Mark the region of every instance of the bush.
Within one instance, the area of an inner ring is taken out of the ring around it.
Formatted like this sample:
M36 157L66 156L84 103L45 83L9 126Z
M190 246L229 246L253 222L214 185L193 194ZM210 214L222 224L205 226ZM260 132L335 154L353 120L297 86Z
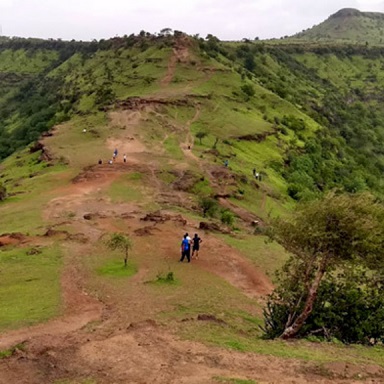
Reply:
M218 209L218 205L217 201L213 199L208 197L205 197L201 199L199 203L200 206L203 211L203 217L209 216L210 217L214 217Z
M5 187L6 186L3 186L0 182L0 201L2 201L6 199L7 195L7 191Z
M233 213L232 212L228 210L223 210L221 214L221 221L222 223L227 225L231 227L233 226L235 221L235 217Z
M379 293L383 286L382 282L373 278L370 272L357 269L343 274L329 275L320 288L312 313L301 330L299 337L306 337L314 335L323 339L330 340L336 339L346 343L357 343L368 344L384 342L384 297ZM288 287L284 286L270 296L264 311L265 326L263 328L265 338L271 339L281 336L291 312L292 298L299 296L299 288L288 294ZM292 290L292 284L289 289ZM300 311L301 307L296 309Z
M248 97L253 97L255 94L255 90L253 86L251 84L247 83L241 86L241 88L242 92Z

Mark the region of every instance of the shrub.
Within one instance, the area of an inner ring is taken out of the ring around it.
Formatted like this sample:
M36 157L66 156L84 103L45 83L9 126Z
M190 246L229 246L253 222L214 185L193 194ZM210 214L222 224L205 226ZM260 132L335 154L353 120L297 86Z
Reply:
M233 213L232 212L228 210L223 210L221 214L221 221L222 223L227 225L231 227L233 226L235 221L235 217Z
M203 217L209 216L210 217L214 217L218 209L218 205L217 201L213 199L208 197L205 197L201 199L199 203L200 206L203 211Z
M5 187L6 186L2 186L4 185L0 183L0 201L2 201L6 199L7 195L7 191Z

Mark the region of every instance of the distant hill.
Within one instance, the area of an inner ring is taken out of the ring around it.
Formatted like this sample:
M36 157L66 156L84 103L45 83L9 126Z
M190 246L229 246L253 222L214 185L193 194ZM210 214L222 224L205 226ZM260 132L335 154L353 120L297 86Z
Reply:
M384 13L362 12L356 9L347 8L339 11L320 24L293 36L293 38L308 41L328 41L332 40L345 41L356 43L379 45L384 44Z

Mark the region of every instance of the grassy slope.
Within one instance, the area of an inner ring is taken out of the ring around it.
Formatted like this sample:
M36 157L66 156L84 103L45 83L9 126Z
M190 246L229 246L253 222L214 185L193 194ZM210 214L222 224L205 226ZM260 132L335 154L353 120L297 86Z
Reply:
M320 24L315 26L296 35L294 35L292 39L321 42L322 41L347 41L353 43L380 45L384 44L384 15L379 13L361 12L354 10L344 9L331 16L325 21Z
M250 178L253 167L263 170L267 176L260 191L246 184L238 186L245 190L244 200L234 202L265 218L271 210L282 212L292 207L292 202L286 195L286 182L270 163L283 161L284 145L293 136L291 132L279 140L275 135L260 143L253 141L237 141L238 136L268 132L274 128L274 117L281 118L288 113L305 120L307 128L303 135L310 136L320 127L299 106L281 98L264 87L257 79L247 80L253 83L257 94L247 101L240 89L244 82L225 60L201 59L201 64L210 65L215 71L209 75L203 73L190 64L179 63L174 79L165 90L158 82L166 73L171 50L167 48L160 50L151 48L143 52L136 50L105 51L97 53L84 61L79 55L75 55L50 73L50 77L64 76L67 89L78 89L82 95L75 107L72 119L61 127L49 143L55 154L69 160L70 167L59 165L49 169L37 161L38 154L30 154L26 151L13 155L2 164L2 178L13 197L0 205L1 221L0 232L21 232L40 235L45 228L42 218L43 205L55 196L55 188L66 184L82 167L94 163L93 154L108 156L104 141L115 131L107 131L108 120L105 113L97 110L95 103L94 84L101 86L108 82L119 98L134 96L162 97L186 94L204 96L198 118L191 126L192 135L203 129L208 133L202 144L194 147L194 154L214 163L231 156L230 165L233 172ZM145 289L149 299L164 304L164 311L156 316L165 321L173 321L177 328L181 318L207 312L222 318L229 326L189 324L179 330L184 336L239 350L325 361L332 359L341 354L349 361L380 361L382 353L375 349L371 350L325 346L317 348L307 343L299 343L294 349L287 343L261 341L258 327L261 323L260 308L251 300L222 280L207 273L190 273L176 266L175 272L180 282L174 286L148 285ZM10 276L8 282L0 287L0 292L12 306L17 300L9 293L9 286L18 286L20 296L30 291L30 278L35 279L35 289L39 290L38 281L50 286L48 304L36 315L39 302L28 307L21 301L14 312L1 318L0 327L4 329L24 325L23 319L29 318L21 308L29 309L31 321L41 321L57 313L59 294L57 285L48 285L47 277L56 281L60 263L57 257L59 251L54 249L33 261L21 250L10 250L4 253L1 272ZM225 241L236 248L271 275L286 257L277 245L265 246L263 237L245 236L241 238L224 237ZM195 107L191 105L180 108L166 106L161 110L162 117L152 115L142 127L146 145L158 144L169 132L165 123L183 128L195 115ZM116 280L107 275L119 274L111 257L101 251L89 258L88 268L96 280L103 279L106 289L125 288L128 294L134 294L128 280ZM109 196L115 203L141 201L140 177L131 176L115 180L109 191ZM301 91L319 93L323 91L304 77L300 79L271 55L267 55L264 67L272 77L286 76L287 82ZM346 86L339 73L325 70L333 66L320 65L323 59L309 54L295 56L301 62L310 68L319 66L320 75L329 76L341 89ZM186 138L176 132L163 144L166 150L165 169L171 169L173 160L179 161L183 155L178 145ZM355 56L353 64L346 60L340 60L352 78L370 64L365 59ZM151 255L133 255L134 264L139 269L151 263ZM218 146L219 158L202 153L211 148L217 136L221 140ZM151 270L154 280L158 271L167 271L167 265L158 261ZM31 277L14 272L16 256L18 271L29 268ZM94 136L83 136L83 127L96 131ZM329 60L339 63L339 59L331 56ZM147 60L157 58L155 66ZM185 300L185 291L192 292ZM95 251L102 247L95 245Z

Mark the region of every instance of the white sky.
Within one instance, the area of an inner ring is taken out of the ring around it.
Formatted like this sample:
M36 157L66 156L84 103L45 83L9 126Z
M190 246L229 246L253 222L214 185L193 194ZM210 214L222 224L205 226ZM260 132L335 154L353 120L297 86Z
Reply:
M379 0L0 0L0 23L4 35L13 36L88 40L112 37L118 35L137 33L141 30L157 32L166 27L205 37L209 32L223 40L239 40L243 38L269 38L290 35L319 23L341 8L356 8L362 11L373 11L384 12L384 0Z

